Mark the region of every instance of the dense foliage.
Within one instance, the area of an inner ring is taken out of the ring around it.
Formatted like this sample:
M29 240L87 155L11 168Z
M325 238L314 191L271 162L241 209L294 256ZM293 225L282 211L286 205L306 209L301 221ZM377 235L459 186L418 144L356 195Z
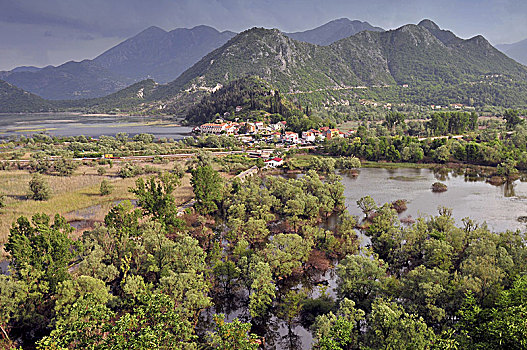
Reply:
M5 334L1 344L6 348L36 344L39 349L110 349L122 348L145 349L229 348L255 349L264 344L268 347L298 347L300 340L293 330L298 324L312 331L316 349L480 349L523 348L525 344L527 248L524 235L518 232L494 233L466 218L460 228L456 226L450 210L442 208L439 215L407 225L401 224L392 203L379 206L368 196L357 202L366 215L360 227L369 240L369 247L360 248L357 221L346 213L342 185L329 164L320 167L324 177L311 170L298 179L270 176L225 182L209 165L205 154L191 164L196 200L195 212L180 215L171 195L179 184L177 175L168 173L138 181L131 191L138 196L137 209L129 203L121 203L110 210L103 225L84 233L77 243L69 238L72 228L58 215L53 221L44 215L35 215L31 221L23 217L13 224L6 249L9 255L11 275L0 276L0 325ZM336 271L334 297L327 293L327 287L313 282L324 280L329 269ZM280 323L288 329L286 337L277 336L275 328ZM235 312L240 318L228 322L223 314ZM335 221L331 229L326 228L331 217ZM313 164L324 164L324 159L314 159ZM359 165L351 159L350 166Z

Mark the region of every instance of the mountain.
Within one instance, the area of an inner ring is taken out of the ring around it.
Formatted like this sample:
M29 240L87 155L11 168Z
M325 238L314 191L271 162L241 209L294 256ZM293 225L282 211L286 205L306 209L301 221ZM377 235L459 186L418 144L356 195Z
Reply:
M68 99L93 98L107 95L125 87L133 82L131 79L120 76L106 69L100 65L90 60L85 60L80 62L75 62L71 61L57 67L51 66L36 70L32 69L21 70L19 68L9 72L9 74L4 74L4 80L22 89L47 99L55 100Z
M37 67L31 66L19 66L21 67L17 67L10 71L0 71L0 79L6 80L4 79L8 77L8 76L14 73L25 72L36 72L42 69Z
M94 59L80 62L68 62L57 67L49 66L44 68L28 67L19 67L7 72L0 72L0 78L18 87L47 99L56 100L96 98L113 93L135 82L150 78L163 83L173 80L209 52L225 43L236 34L228 31L220 32L209 26L198 26L191 29L180 28L167 32L157 27L151 27L131 38L106 51Z
M122 111L126 111L130 113L141 113L147 103L148 99L157 88L158 84L150 78L136 83L124 89L103 97L88 99L73 100L51 101L56 109L67 111L80 111L86 113L118 113ZM151 107L146 108L151 110Z
M129 78L136 81L147 78L151 78L160 83L164 83L174 80L184 71L190 67L209 52L223 45L237 34L229 31L220 32L211 27L202 25L190 29L180 28L167 32L160 28L154 26L147 29L101 54L92 61L96 63L115 74Z
M523 64L527 66L527 39L514 43L510 44L502 44L495 46L500 50L506 54L510 57Z
M496 105L506 107L527 106L527 67L523 66L496 49L481 35L465 40L427 20L423 20L418 25L410 24L385 32L363 31L325 46L317 45L295 40L276 29L252 28L233 37L222 46L209 53L171 82L163 85L157 85L150 79L107 97L72 103L61 102L54 105L67 110L79 109L130 110L142 113L170 113L184 115L189 108L203 97L241 78L254 77L264 81L283 96L291 97L292 101L299 104L358 103L359 98L396 103L433 104L461 103L473 106ZM164 31L151 27L144 35L151 38L164 36ZM52 68L47 67L34 73L22 72L15 74L40 74ZM88 61L103 71L109 71L97 63ZM136 96L142 87L146 88L141 97Z
M246 76L258 76L285 93L295 93L319 90L336 90L354 87L393 86L409 85L414 86L452 86L458 84L478 83L491 76L496 78L511 79L525 83L527 79L527 69L493 47L481 36L464 40L447 31L442 30L431 21L427 20L417 25L406 25L394 30L383 32L364 31L350 37L342 39L328 46L320 46L295 40L275 29L254 28L241 33L216 50L210 53L171 83L160 87L151 97L160 99L172 96L182 90L211 89Z
M285 33L289 37L296 40L318 45L322 45L327 46L339 40L356 34L364 30L373 31L384 31L384 29L370 25L368 22L363 22L356 20L350 20L346 18L336 19L314 29L301 32Z
M0 79L0 113L11 113L34 112L46 112L54 110L56 108L50 102L45 100L40 97L18 88Z

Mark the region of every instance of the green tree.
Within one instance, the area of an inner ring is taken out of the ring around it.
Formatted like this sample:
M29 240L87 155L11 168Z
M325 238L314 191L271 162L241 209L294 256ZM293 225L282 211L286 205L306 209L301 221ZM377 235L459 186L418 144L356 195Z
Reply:
M367 218L371 215L371 213L377 209L377 206L375 202L372 197L368 196L367 196L360 198L357 202L357 206L360 208Z
M48 184L43 177L43 176L38 173L35 173L29 183L29 192L28 197L32 199L40 201L44 201L49 199L51 195L51 190Z
M19 305L16 316L17 329L24 340L28 340L34 335L41 335L44 329L48 326L52 312L54 301L51 297L56 291L59 283L71 278L68 270L73 259L79 252L79 245L72 241L69 236L73 229L62 216L56 215L52 223L46 214L35 214L30 222L26 217L21 217L15 222L10 230L10 235L5 247L9 256L10 264L16 280L24 283L15 287L28 295Z
M338 266L337 272L338 278L338 294L340 298L346 298L352 300L363 310L369 310L371 303L377 298L383 295L386 288L387 278L387 266L382 260L372 259L369 257L358 255L348 255Z
M71 159L67 159L63 157L62 157L55 161L54 166L55 170L59 175L60 176L71 176L78 167L78 163Z
M512 130L518 125L522 124L523 120L519 117L519 112L513 109L509 109L504 112L503 117L506 121L506 123L507 129Z
M251 327L250 323L243 323L236 318L231 323L225 322L224 314L214 315L215 328L214 332L209 333L210 338L208 342L213 349L224 350L257 350L261 343L256 335L249 333Z
M113 186L105 179L101 182L99 189L100 194L103 196L105 196L111 194L113 190Z
M164 173L156 177L150 177L146 182L141 178L137 179L135 188L129 190L138 197L138 206L142 207L144 215L150 215L167 227L178 228L182 226L181 220L177 218L177 207L175 204L175 200L172 194L181 181L174 174L168 173Z
M210 166L206 166L202 167L198 167L191 171L192 176L191 181L195 196L196 202L195 207L201 214L211 214L218 210L218 205L223 197L223 181L219 173Z
M347 298L341 301L340 306L336 314L332 312L317 317L314 326L314 334L316 341L314 349L327 350L336 350L355 349L359 348L360 338L360 321L364 319L365 314L364 311L355 308L355 303Z
M292 274L293 270L300 268L307 260L313 244L312 242L307 240L296 234L283 234L281 233L274 236L271 242L268 243L262 253L264 258L268 263L272 270L275 277L286 277Z
M393 130L397 125L404 124L405 116L405 115L399 112L391 111L390 110L385 117L385 125L389 128Z
M249 310L252 318L263 317L274 299L276 287L272 277L272 271L268 263L262 262L258 262L250 273L253 281L251 285L251 293L249 299Z
M375 301L372 306L372 313L367 317L368 329L366 333L364 342L368 349L408 349L430 349L435 339L434 332L426 324L423 319L415 315L406 313L402 307L393 302L388 302L380 298Z

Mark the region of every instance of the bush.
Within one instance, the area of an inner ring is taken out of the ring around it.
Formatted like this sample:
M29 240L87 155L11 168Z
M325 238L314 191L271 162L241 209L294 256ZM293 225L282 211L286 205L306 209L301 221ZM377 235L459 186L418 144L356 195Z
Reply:
M70 159L61 158L56 161L55 162L54 167L56 172L57 171L59 175L60 176L71 176L73 173L78 167L78 163Z
M104 167L100 166L101 167L98 167L97 171L98 175L102 176L103 175L106 173L106 169Z
M432 191L435 192L443 192L447 191L447 185L444 184L439 182L435 182L432 186Z
M6 196L4 195L0 195L0 208L2 208L6 206Z
M407 201L403 199L399 199L393 202L392 201L391 207L395 210L396 210L398 214L399 214L407 210Z
M28 198L41 201L47 200L50 198L51 192L50 188L48 184L42 176L41 174L37 173L33 175L33 176L29 183L29 191Z
M101 182L100 187L100 194L103 196L111 194L113 190L113 186L110 183L110 182L105 179Z
M128 178L133 177L139 174L140 173L140 169L136 166L135 166L130 163L127 163L119 170L118 175L123 178Z

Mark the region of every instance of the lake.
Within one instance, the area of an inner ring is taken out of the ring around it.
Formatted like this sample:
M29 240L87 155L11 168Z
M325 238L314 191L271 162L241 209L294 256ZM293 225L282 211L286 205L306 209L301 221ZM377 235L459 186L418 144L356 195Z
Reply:
M471 181L463 175L457 176L452 172L445 175L439 180L431 169L415 169L403 168L395 169L373 168L361 168L357 177L341 174L345 190L346 204L350 213L361 218L363 214L355 202L362 197L369 195L380 205L400 199L408 200L406 211L400 214L401 219L410 215L414 218L425 217L438 214L438 207L444 207L451 208L457 224L462 224L461 219L465 217L469 217L478 223L486 222L490 230L496 232L519 229L525 231L526 225L518 221L518 216L527 216L527 182L516 181L498 186L492 185L483 181ZM431 186L436 180L448 185L448 191L440 193L432 193Z
M102 135L113 136L118 133L122 132L133 136L142 133L154 134L158 139L164 137L176 140L182 139L192 131L191 127L179 126L175 119L158 117L130 116L110 116L84 115L68 113L44 113L42 114L0 114L0 139L4 139L13 136L29 135L37 133L45 133L54 136L77 136L82 135L92 137L98 137Z

